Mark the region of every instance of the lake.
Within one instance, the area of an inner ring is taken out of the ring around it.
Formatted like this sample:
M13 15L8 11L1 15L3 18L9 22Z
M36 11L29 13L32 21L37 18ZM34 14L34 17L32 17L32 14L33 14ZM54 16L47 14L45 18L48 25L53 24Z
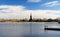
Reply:
M60 24L59 24L56 22L21 22L17 23L7 22L1 22L0 25L0 37L60 37L60 31L55 31L49 30L51 31L47 30L44 30L44 26L52 27L55 28L53 27L57 28L60 28Z

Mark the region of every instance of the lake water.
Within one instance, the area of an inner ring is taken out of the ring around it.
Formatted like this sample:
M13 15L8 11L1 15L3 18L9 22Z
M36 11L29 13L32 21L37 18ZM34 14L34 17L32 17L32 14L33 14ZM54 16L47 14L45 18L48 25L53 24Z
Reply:
M44 30L44 26L53 27L57 28L55 27L60 28L60 24L59 24L56 22L24 22L16 23L6 22L4 23L0 23L0 37L60 37L60 31L53 31L49 30L51 31L47 30Z

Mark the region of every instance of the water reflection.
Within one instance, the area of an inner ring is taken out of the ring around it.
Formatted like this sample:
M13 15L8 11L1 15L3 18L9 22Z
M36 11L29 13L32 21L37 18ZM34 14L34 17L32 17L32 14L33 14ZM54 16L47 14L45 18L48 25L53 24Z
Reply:
M45 25L51 27L60 27L60 25L58 23L54 22L25 22L15 23L11 23L7 22L9 23L0 23L0 37L56 37L60 36L60 34L59 36L60 32L58 31L45 31L44 28Z

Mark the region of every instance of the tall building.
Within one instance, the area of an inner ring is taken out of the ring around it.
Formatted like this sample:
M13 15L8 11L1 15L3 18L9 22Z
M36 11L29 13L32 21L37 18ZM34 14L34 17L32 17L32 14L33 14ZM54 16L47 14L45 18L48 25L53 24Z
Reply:
M30 14L30 18L29 21L32 21L32 14Z

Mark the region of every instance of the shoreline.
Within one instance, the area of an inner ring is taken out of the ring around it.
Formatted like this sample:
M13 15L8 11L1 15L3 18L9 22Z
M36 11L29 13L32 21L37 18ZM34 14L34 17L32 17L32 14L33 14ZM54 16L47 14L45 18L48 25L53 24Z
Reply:
M35 22L37 21L33 21L31 22ZM11 22L10 20L9 22ZM24 20L23 22L25 22ZM56 22L55 20L54 22ZM4 22L5 22L5 21L4 20ZM22 22L22 21L21 20L21 22ZM30 21L29 20L29 22L30 22ZM38 22L39 22L39 21L38 20ZM43 22L44 22L44 21L43 20ZM48 21L47 20L47 22L48 22ZM52 20L52 22L53 22L53 21Z

